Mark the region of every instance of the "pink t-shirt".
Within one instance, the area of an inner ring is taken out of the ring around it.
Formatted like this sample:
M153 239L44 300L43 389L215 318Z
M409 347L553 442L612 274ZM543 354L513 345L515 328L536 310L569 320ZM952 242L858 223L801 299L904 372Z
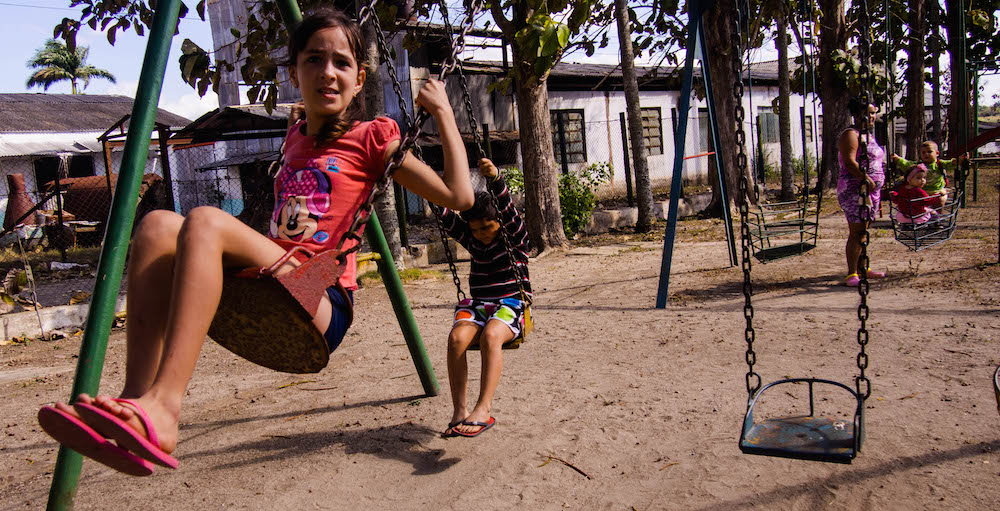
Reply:
M334 248L351 224L355 213L385 169L384 158L386 147L392 142L401 138L397 123L392 119L381 117L371 121L358 123L343 136L319 148L314 146L314 137L302 134L304 123L300 122L290 128L286 136L283 165L274 179L275 205L269 228L269 237L286 250L300 246L317 253ZM348 290L357 289L356 274L356 252L348 256L346 268L339 282ZM349 239L341 249L347 250L357 243Z

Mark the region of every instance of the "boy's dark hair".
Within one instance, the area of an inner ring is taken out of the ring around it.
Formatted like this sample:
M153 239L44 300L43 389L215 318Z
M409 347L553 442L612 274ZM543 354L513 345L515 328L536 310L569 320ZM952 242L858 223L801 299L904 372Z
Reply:
M480 191L475 193L474 204L470 209L461 213L461 217L467 222L473 220L482 220L487 221L491 220L498 221L498 213L493 204L490 194L488 192Z
M360 70L366 68L366 52L364 39L359 25L345 13L337 9L325 8L320 8L305 17L290 35L288 45L288 59L284 64L292 68L296 65L298 56L306 47L312 35L321 30L331 28L342 28L345 33L353 55L357 62ZM361 101L353 101L342 117L327 119L316 137L316 145L318 146L336 139L343 135L352 128L355 122L362 120Z

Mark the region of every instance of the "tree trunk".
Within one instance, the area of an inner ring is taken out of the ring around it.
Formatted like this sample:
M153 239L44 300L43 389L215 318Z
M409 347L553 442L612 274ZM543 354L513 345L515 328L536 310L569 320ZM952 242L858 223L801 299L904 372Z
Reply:
M734 94L734 84L738 79L733 70L734 35L731 29L731 20L734 14L732 5L727 3L717 3L704 13L702 19L705 41L703 41L713 83L713 106L719 122L718 131L718 145L723 153L715 156L725 170L730 203L741 204L744 198L739 196L740 171L736 163L737 150L735 117L736 101ZM723 208L731 205L722 201L721 187L713 185L712 200L706 209L707 213L721 217ZM748 183L752 181L747 167L746 172ZM742 129L747 129L746 122Z
M542 251L551 247L563 248L568 244L563 228L558 189L558 182L552 142L551 123L548 107L548 93L546 83L536 78L524 78L527 73L520 72L516 90L524 178L525 182L525 216L526 224L533 246ZM522 60L516 45L514 45L514 60L520 66L531 66L530 61Z
M373 71L368 73L364 89L365 117L369 119L384 114L385 110L383 91L382 68L379 64L379 57L374 29L371 24L366 24L364 29L365 33L365 39L368 43L368 69ZM405 269L405 265L400 237L400 228L395 205L394 186L390 183L386 190L377 196L374 209L377 214L389 248L398 270Z
M838 156L838 141L840 133L851 125L851 117L848 106L850 99L847 87L837 76L831 57L836 50L846 50L846 45L849 35L846 29L844 10L845 0L820 0L820 9L824 14L820 22L819 42L820 74L823 78L820 94L823 110L821 175L827 189L835 186L839 175Z
M615 0L615 6L625 95L627 108L628 126L636 186L638 211L636 232L648 232L655 222L653 210L653 199L650 182L646 149L644 140L639 93L634 65L634 55L631 36L630 19L625 0Z
M932 121L934 128L934 134L933 139L940 145L943 141L942 135L944 131L941 116L941 99L940 95L941 83L941 77L939 61L940 47L940 35L939 24L940 8L936 2L932 2L928 4L929 27L932 31L931 41L932 63Z
M779 87L778 104L781 189L780 196L782 200L791 200L795 198L794 181L794 171L792 163L790 96L791 92L788 61L788 22L784 6L781 2L777 2L776 17L777 23L776 44L778 56L778 83Z
M964 49L965 37L963 33L965 29L965 6L963 0L947 0L948 19L947 32L949 47L951 84L952 91L950 105L948 145L948 152L950 157L957 156L954 152L960 149L960 145L969 142L971 124L969 114L969 106L971 102L969 91L968 79L965 75L966 66Z
M924 71L924 61L925 57L924 44L925 39L924 8L924 0L909 0L910 14L908 21L909 29L907 80L907 128L905 137L906 149L906 159L915 160L918 154L918 148L924 137L925 129L924 106L924 90L925 86Z

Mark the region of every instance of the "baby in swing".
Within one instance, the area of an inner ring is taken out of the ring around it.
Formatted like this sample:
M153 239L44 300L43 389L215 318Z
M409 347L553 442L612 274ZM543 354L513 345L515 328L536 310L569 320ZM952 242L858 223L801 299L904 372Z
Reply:
M926 185L927 167L923 164L918 164L910 169L903 184L895 191L891 192L892 201L897 205L896 219L899 223L910 224L922 224L931 219L934 214L932 207L937 200L931 196L922 188Z
M118 396L78 394L70 403L43 407L37 415L42 428L59 443L114 469L133 476L149 476L157 465L176 469L178 462L172 455L178 443L181 404L221 296L224 268L268 267L299 246L317 253L334 249L352 224L353 216L382 175L401 142L398 125L387 117L361 123L360 101L355 101L365 82L365 45L359 25L339 10L322 10L304 18L289 38L289 67L291 80L302 96L306 118L288 128L283 165L275 178L275 208L267 237L220 209L200 206L184 217L171 211L158 210L147 214L133 236L128 271L125 387ZM416 101L436 119L444 155L443 178L408 152L393 177L397 182L431 202L459 210L471 208L474 200L466 153L443 83L432 79L419 92ZM343 275L324 292L317 311L309 311L318 330L324 333L331 351L341 343L347 327L350 294L337 290L356 290L356 256L349 254ZM289 272L302 260L290 259L275 273ZM353 248L357 241L348 239L342 250Z
M490 414L493 399L502 371L502 346L523 334L526 301L531 295L527 266L530 244L524 223L512 201L508 190L497 168L491 160L484 158L479 161L479 170L497 200L498 211L488 192L476 192L473 208L459 214L449 209L443 209L440 215L447 233L470 252L471 258L469 283L471 298L463 300L456 306L454 323L448 339L447 355L449 383L454 409L452 418L443 436L475 437L493 426L496 420ZM468 370L466 354L471 344L479 344L482 361L479 399L470 413L467 404ZM505 230L514 260L510 259L501 229ZM520 283L514 265L519 268L523 279Z

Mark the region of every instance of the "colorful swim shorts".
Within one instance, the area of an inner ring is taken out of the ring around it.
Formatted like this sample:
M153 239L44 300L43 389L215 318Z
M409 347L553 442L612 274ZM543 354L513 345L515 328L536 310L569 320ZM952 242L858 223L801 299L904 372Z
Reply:
M510 328L516 338L520 334L523 323L524 302L515 298L505 298L498 301L491 301L475 299L464 299L455 308L455 324L462 321L471 322L483 328L491 320L495 319L502 322Z

